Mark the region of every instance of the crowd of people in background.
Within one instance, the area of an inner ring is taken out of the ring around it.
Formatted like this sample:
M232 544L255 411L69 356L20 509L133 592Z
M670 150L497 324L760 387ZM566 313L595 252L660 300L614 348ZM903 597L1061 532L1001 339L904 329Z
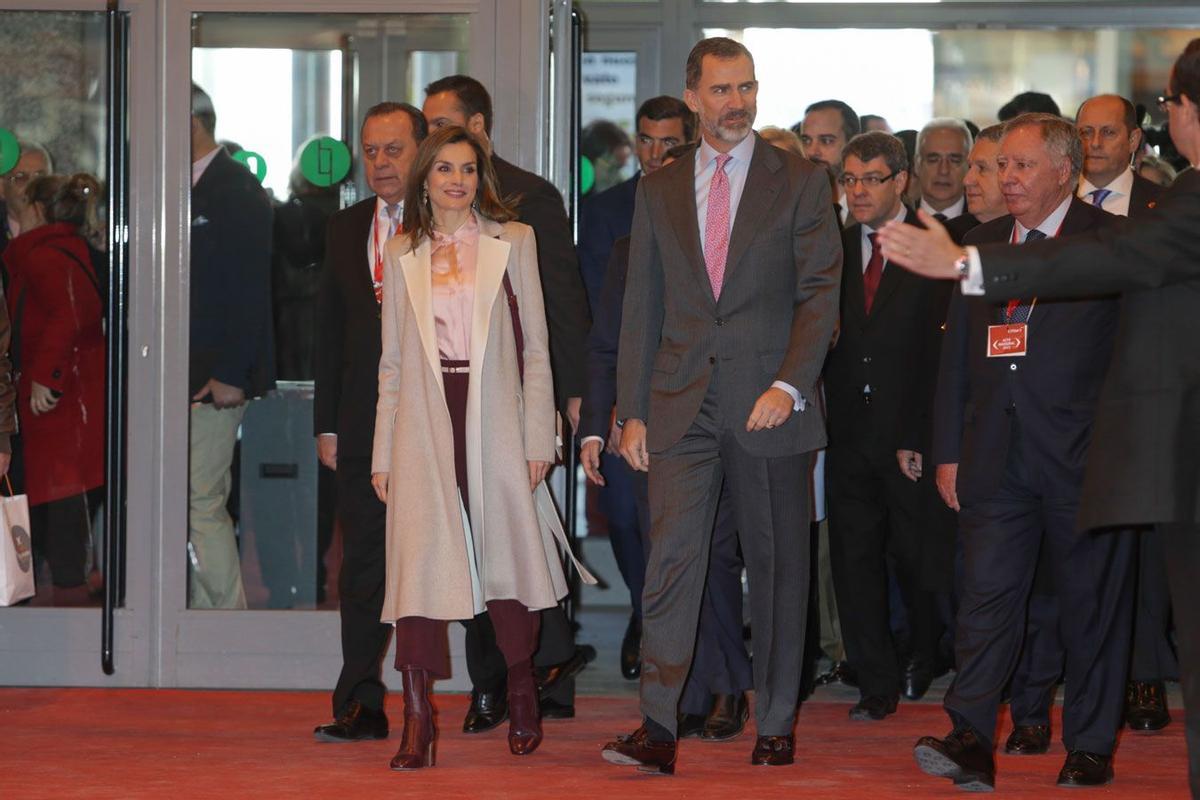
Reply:
M192 608L246 607L231 499L237 433L248 403L284 380L315 380L314 421L328 543L335 504L343 548L338 585L343 665L318 741L378 740L389 735L381 663L393 631L403 685L404 733L392 769L433 767L437 730L429 700L432 681L449 676L446 622L464 624L472 699L461 729L473 735L509 722L508 749L523 757L539 748L542 719L574 717L574 678L588 662L562 606L574 561L545 483L559 447L576 442L632 605L620 652L620 674L641 681L642 724L604 746L606 761L672 775L679 739L734 740L755 713L754 765L793 764L796 706L819 684L841 683L859 690L848 720L879 725L953 670L945 701L952 733L920 740L913 753L921 769L971 791L994 788L998 706L1008 701L1013 724L1004 752L1035 757L1050 751L1052 700L1064 683L1062 787L1110 783L1118 730L1157 731L1172 723L1165 684L1183 677L1194 792L1199 738L1194 677L1175 655L1196 633L1173 629L1164 523L1195 521L1099 512L1088 446L1124 437L1109 394L1133 302L1118 282L996 300L989 245L1016 245L1031 263L1049 251L1038 240L1092 236L1103 243L1157 221L1176 181L1190 187L1192 166L1147 144L1145 110L1118 94L1091 96L1068 118L1046 94L1021 93L984 124L944 116L893 134L887 120L832 98L811 104L792 128L755 128L757 86L752 55L735 40L703 39L688 57L684 97L651 97L637 110L632 137L610 121L590 124L581 138L598 187L583 202L577 245L557 189L494 152L491 96L475 78L455 74L426 86L422 107L387 101L367 110L358 135L369 198L338 211L338 193L293 174L289 200L276 203L216 139L216 112L206 92L193 85L190 320L189 594ZM1 179L5 304L0 305L1 372L0 464L30 496L35 551L48 565L56 605L87 604L94 515L104 483L105 281L99 181L89 175L55 175L45 148L23 141L18 165ZM1178 61L1162 105L1182 127L1200 99L1200 46L1195 41ZM920 275L907 244L933 241L960 256L951 275ZM1105 486L1108 495L1154 494L1146 480ZM894 238L905 225L936 238ZM631 157L638 172L618 179Z

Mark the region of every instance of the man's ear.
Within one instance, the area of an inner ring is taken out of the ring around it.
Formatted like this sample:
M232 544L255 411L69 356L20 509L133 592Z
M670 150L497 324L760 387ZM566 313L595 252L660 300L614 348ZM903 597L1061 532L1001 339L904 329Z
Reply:
M476 136L486 135L486 127L484 115L478 112L469 117L467 121L467 131Z

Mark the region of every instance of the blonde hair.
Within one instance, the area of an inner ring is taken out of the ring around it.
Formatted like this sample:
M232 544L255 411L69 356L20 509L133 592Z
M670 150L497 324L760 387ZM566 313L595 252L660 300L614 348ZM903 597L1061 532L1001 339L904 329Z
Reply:
M781 149L787 150L799 156L804 157L802 145L796 133L790 130L772 126L767 126L759 129L759 135L770 144Z

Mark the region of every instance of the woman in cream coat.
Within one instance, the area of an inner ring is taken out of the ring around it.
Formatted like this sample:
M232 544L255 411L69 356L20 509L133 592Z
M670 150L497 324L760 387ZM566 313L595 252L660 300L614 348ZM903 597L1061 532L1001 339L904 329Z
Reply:
M424 140L414 162L404 209L403 230L388 246L385 262L379 388L372 471L375 489L387 506L387 582L382 621L396 624L398 669L403 673L405 724L402 745L391 763L394 770L433 765L435 732L427 694L429 679L449 677L446 621L467 619L488 610L509 669L510 751L517 756L534 752L542 737L531 659L538 640L538 610L554 606L568 591L558 554L566 542L544 480L555 455L555 416L543 304L532 228L513 221L513 213L497 196L490 162L479 143L465 129L447 126Z

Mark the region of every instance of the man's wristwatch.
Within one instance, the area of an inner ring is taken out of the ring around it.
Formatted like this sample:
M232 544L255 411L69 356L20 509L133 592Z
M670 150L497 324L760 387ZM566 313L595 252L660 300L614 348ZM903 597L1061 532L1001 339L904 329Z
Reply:
M958 259L955 260L954 265L958 280L964 280L967 278L969 270L969 254L964 250Z

